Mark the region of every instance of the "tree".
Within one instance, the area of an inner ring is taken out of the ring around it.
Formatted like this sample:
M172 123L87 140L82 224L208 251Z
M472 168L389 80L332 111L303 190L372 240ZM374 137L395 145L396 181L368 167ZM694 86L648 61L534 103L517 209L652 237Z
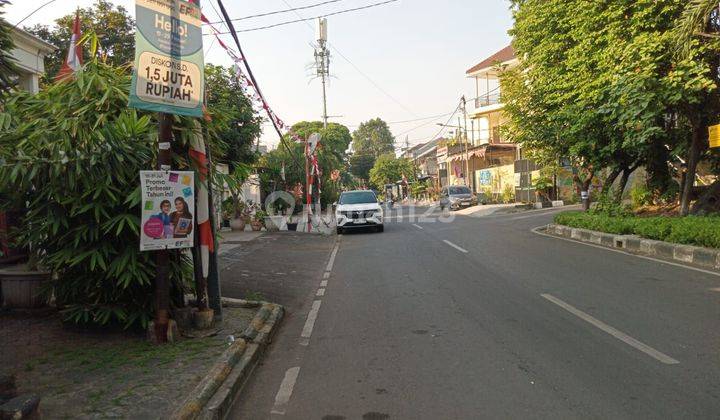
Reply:
M372 186L379 190L384 190L385 184L395 183L405 177L410 182L415 181L415 170L413 162L406 158L398 158L392 153L388 153L379 157L370 171L369 179Z
M350 172L358 178L367 181L369 178L370 169L371 170L375 163L375 157L368 153L353 153L349 158L349 168Z
M521 66L502 75L504 108L511 120L509 133L532 152L547 159L570 158L577 167L575 181L579 188L586 189L589 180L603 169L609 170L606 186L621 174L621 190L634 169L644 163L664 181L658 184L666 192L671 189L667 168L669 155L685 155L690 185L694 178L702 129L709 116L716 111L712 91L715 76L711 76L709 57L704 51L695 50L691 59L674 60L672 53L674 27L685 7L685 1L620 0L598 3L553 0L547 1L527 0L513 2L515 22L512 31L516 53L523 58Z
M127 10L121 6L114 6L109 0L96 0L95 4L90 7L79 10L82 32L86 33L91 31L96 34L98 41L98 53L103 60L114 66L122 66L131 64L134 59L135 49L134 33L135 25ZM24 29L55 46L57 50L46 57L45 64L46 71L45 80L52 80L59 70L66 56L72 33L72 27L75 17L74 13L55 20L55 27L40 24ZM84 60L87 61L89 57L89 51L83 50Z
M10 53L14 46L10 33L10 27L6 21L1 17L4 13L3 8L9 2L6 0L0 0L0 99L14 86L14 78L17 74L18 70L15 61L10 54Z
M340 184L331 180L330 176L333 170L340 170L341 174L346 171L346 152L352 139L348 127L335 123L329 123L325 130L321 121L303 122L293 125L291 130L301 138L306 139L313 133L318 133L322 136L318 151L318 163L322 174L321 179L322 188L321 203L324 207L338 199L340 188ZM261 169L261 182L263 190L266 194L276 190L291 190L298 182L305 188L306 181L305 176L304 144L292 141L290 137L286 135L285 139L290 151L281 144L274 150L261 157L258 164ZM282 179L281 170L284 166L285 180Z
M353 133L352 140L353 149L356 154L368 154L376 158L386 153L394 152L394 138L386 122L379 118L376 118L362 123Z
M205 70L205 87L207 103L207 108L214 122L216 136L220 138L225 145L223 154L214 159L227 163L232 174L239 165L248 165L254 163L258 158L257 154L252 148L254 140L259 136L262 130L262 119L253 108L250 98L246 95L232 69L206 63Z

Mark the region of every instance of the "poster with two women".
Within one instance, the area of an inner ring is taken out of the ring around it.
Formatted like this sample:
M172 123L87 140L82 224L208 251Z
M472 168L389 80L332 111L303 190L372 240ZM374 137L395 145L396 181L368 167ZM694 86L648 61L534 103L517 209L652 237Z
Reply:
M141 183L142 209L140 251L146 251L166 249L193 248L193 215L195 211L194 171L140 171Z

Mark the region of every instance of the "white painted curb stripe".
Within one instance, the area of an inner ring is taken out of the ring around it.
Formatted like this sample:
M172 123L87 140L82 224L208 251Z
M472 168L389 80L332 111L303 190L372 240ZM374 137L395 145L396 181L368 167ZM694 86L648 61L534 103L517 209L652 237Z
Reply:
M285 413L284 407L290 400L300 369L300 367L292 367L286 371L284 378L276 395L274 405L271 411L271 414L275 414L284 415Z
M446 244L464 253L468 253L468 251L451 242L447 240L443 240Z
M321 300L315 300L312 305L312 307L309 313L302 331L301 336L303 338L310 338L314 327L315 321L316 321L321 304Z
M651 257L632 253L621 250L576 240L564 237L549 234L538 231L546 227L547 226L543 225L530 230L535 234L555 239L557 239L575 243L608 251L624 254L630 256L644 259L665 264L690 270L696 271L715 276L720 276L720 272L716 272L700 268Z
M631 346L643 352L664 364L679 364L679 361L645 344L610 326L565 302L549 294L540 294L543 298L557 305L576 316L618 339Z

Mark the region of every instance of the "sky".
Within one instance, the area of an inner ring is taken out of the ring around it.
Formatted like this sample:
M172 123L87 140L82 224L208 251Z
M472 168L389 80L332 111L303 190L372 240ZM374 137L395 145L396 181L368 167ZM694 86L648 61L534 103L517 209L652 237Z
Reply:
M426 142L443 133L437 123L447 123L449 115L427 118L452 113L461 97L475 98L475 84L464 75L466 70L510 43L508 32L512 25L508 0L400 0L386 5L328 17L328 37L331 48L331 78L328 88L328 115L337 116L329 121L347 125L352 132L361 122L378 117L389 123L398 147ZM239 38L247 59L269 104L282 120L290 124L305 120L322 120L322 94L320 81L312 78L313 49L316 22L309 21L263 30L240 33ZM319 7L234 22L236 29L254 28L286 21L312 17L380 2L382 0L339 0ZM317 4L324 0L223 0L229 14L233 18ZM57 18L92 4L95 0L57 0L27 19L20 25L50 24ZM11 0L13 4L6 6L5 19L14 25L48 0ZM206 62L228 66L232 63L220 46L209 37L204 37ZM265 123L261 142L274 149L280 140L270 124ZM217 7L216 0L203 0L203 12L211 21L220 20L210 2ZM134 0L109 0L115 4L123 6L134 16ZM231 35L223 35L224 41L232 45Z

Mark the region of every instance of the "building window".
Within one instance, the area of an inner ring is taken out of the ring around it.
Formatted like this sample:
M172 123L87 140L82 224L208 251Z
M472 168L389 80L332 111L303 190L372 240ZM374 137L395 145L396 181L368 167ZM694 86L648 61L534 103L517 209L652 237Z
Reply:
M478 144L480 145L489 143L490 138L490 134L489 119L485 117L481 117L478 122L479 128L479 140Z

